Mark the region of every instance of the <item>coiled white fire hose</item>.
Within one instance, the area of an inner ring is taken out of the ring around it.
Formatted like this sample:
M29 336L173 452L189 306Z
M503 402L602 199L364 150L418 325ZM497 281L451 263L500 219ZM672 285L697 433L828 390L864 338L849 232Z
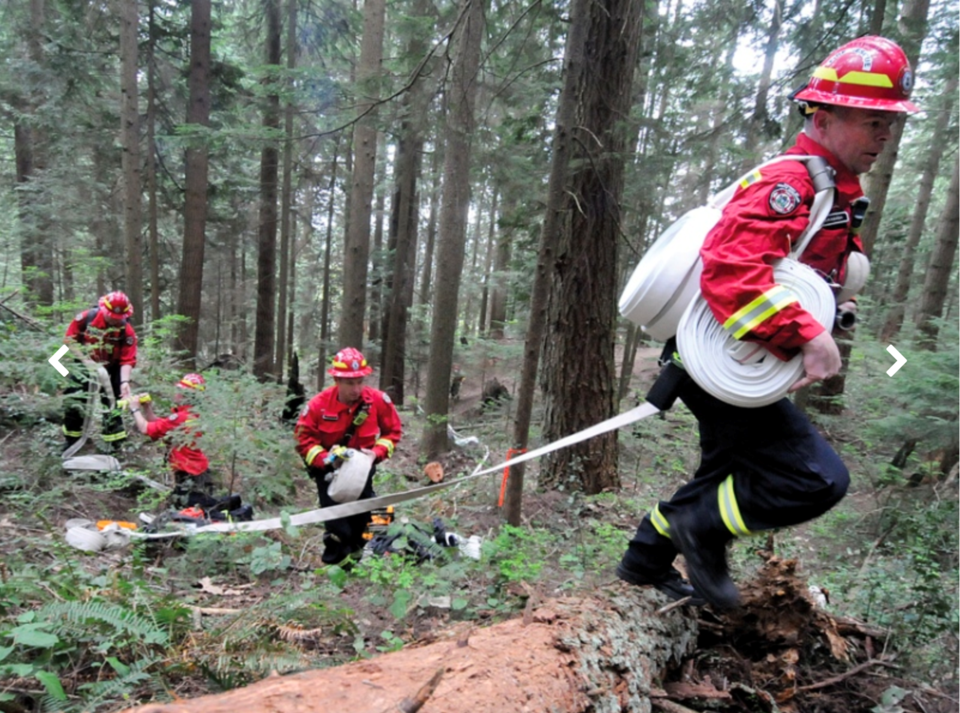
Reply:
M698 295L683 314L677 330L677 345L685 370L701 388L724 402L737 406L755 408L774 403L786 395L791 385L801 378L803 371L802 355L798 355L786 362L776 358L761 345L736 339L717 321L702 295ZM790 258L785 258L774 266L774 281L797 296L797 302L828 330L832 329L836 308L834 295L826 281L811 268Z

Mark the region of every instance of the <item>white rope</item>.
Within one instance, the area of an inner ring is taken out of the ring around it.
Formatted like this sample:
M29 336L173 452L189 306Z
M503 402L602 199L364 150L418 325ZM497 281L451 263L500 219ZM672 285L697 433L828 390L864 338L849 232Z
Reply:
M735 339L715 318L702 295L698 294L681 319L677 334L678 349L685 369L701 388L726 403L749 408L761 407L776 402L787 394L789 387L799 379L803 372L802 356L798 355L786 363L776 358L760 345ZM834 296L826 281L811 268L787 257L774 266L774 281L798 296L798 303L828 330L832 329L836 308Z

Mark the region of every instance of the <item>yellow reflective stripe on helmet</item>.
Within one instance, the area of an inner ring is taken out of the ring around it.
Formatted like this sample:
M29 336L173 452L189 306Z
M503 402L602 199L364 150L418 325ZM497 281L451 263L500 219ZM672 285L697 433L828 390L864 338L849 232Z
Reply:
M797 296L788 289L780 285L776 285L730 316L723 325L724 329L731 333L734 338L739 339L788 305L798 301Z
M670 531L669 533L670 527L668 522L659 509L659 504L651 511L650 516L651 522L658 533L667 538L671 538Z
M103 434L101 439L105 442L114 442L128 438L126 432L120 432L113 434Z
M812 76L815 78L839 83L852 84L862 86L870 86L884 88L893 88L893 83L888 75L881 73L854 71L848 72L841 77L838 77L836 70L830 67L818 67L814 72Z
M83 435L83 431L69 431L64 425L63 429L63 433L65 436L78 438Z
M733 476L729 475L718 487L718 503L722 520L730 532L736 536L743 536L752 534L745 525L738 507L734 491Z
M323 447L316 445L309 449L304 459L307 465L312 465L312 463L321 452L323 452Z
M376 440L375 445L384 446L387 450L386 458L392 457L395 447L394 443L388 439L383 438Z

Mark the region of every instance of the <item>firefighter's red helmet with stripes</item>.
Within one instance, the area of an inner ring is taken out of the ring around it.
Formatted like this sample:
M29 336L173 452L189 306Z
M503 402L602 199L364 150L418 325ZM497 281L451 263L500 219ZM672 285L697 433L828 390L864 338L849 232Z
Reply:
M914 76L904 51L893 41L877 36L864 36L848 43L835 50L817 67L807 85L792 94L791 98L801 103L812 105L809 111L819 104L835 105L892 112L918 112L918 107L908 100L914 84Z
M117 319L129 318L133 315L134 309L128 297L124 292L118 291L114 291L100 297L98 304L100 310L104 315Z
M203 376L197 373L188 373L181 378L181 379L177 384L177 388L190 389L198 391L205 391L205 380Z
M365 376L371 374L373 369L359 350L351 347L347 347L337 352L332 361L332 366L327 372L332 376L338 378L356 378Z

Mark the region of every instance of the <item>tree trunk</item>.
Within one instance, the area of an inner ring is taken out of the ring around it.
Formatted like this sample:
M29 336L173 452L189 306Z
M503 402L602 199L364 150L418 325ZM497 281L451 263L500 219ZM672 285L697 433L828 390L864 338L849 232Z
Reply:
M348 222L343 264L343 293L338 338L340 347L363 348L367 285L367 276L370 242L370 226L377 148L377 134L374 109L378 100L385 18L385 0L364 0L364 27L357 77L359 117L354 127L353 148L355 155Z
M941 109L937 114L936 122L931 139L929 153L921 171L917 197L906 241L902 249L896 282L888 302L889 309L879 337L881 342L889 343L896 339L902 326L910 286L914 281L915 253L923 232L935 181L944 149L947 126L953 111L959 81L955 76L950 78L942 94Z
M447 95L448 107L447 116L442 200L440 208L436 287L434 294L424 410L427 418L420 449L421 455L433 459L448 450L447 419L449 404L449 389L457 316L457 306L464 259L470 188L470 162L481 43L484 33L485 0L464 0L455 33L456 51Z
M635 360L638 347L641 337L641 330L632 322L628 324L624 342L623 355L617 395L617 403L619 404L628 394L635 364Z
M148 4L148 40L146 44L147 87L146 134L147 155L145 164L148 206L148 240L149 252L151 319L155 321L161 318L160 298L158 206L157 170L155 132L157 117L156 86L156 71L154 49L156 34L158 30L155 23L155 0L150 0Z
M865 193L870 197L871 203L860 233L865 255L871 256L877 236L895 164L897 160L900 141L903 133L904 118L895 124L892 137L887 143L870 173L867 187ZM910 0L904 4L903 12L899 24L900 44L907 56L916 76L919 61L921 44L926 34L929 0Z
M37 89L27 93L19 112L21 116L14 121L14 143L17 183L28 190L18 190L20 227L22 282L27 289L25 298L28 302L51 307L54 301L53 260L53 241L46 214L47 193L42 187L42 181L38 181L47 168L47 135L36 107L44 100ZM46 7L45 0L30 0L30 25L27 38L28 53L37 73L41 75L46 63L43 46Z
M514 228L512 218L517 210L517 195L504 194L497 233L496 250L494 264L494 272L492 280L489 313L490 335L492 339L503 339L507 316L507 273L510 266L513 234Z
M919 346L930 351L935 351L939 328L936 319L942 316L943 307L946 301L949 282L954 273L953 266L956 254L960 227L960 179L958 179L959 158L955 154L954 166L946 203L940 218L935 243L930 256L922 293L922 301L917 320L920 335Z
M193 140L186 152L186 164L183 242L178 313L189 319L181 328L178 347L186 353L188 365L194 365L199 346L199 326L201 307L207 206L208 151L204 137ZM198 0L192 3L190 71L188 80L190 92L186 123L197 126L209 126L210 90L211 5L209 0Z
M530 301L530 312L524 346L524 354L517 396L513 447L521 451L527 449L540 352L546 332L548 302L552 278L552 269L559 249L562 213L565 209L565 196L569 163L573 148L573 134L577 125L577 97L586 69L586 47L590 0L575 0L571 10L571 20L565 48L562 88L558 106L552 148L553 155L548 182L546 202ZM505 496L504 516L508 523L517 527L521 524L523 484L525 475L525 463L510 467Z
M457 640L452 638L336 667L285 676L272 676L244 688L171 704L151 704L129 709L125 713L296 713L303 711L361 711L368 713L421 710L416 701L432 713L503 713L507 711L551 711L562 713L649 711L651 694L669 666L675 666L695 648L697 630L696 619L676 609L663 615L655 613L661 599L650 591L619 589L605 598L549 600L520 619L512 619L487 628L468 631Z
M393 269L385 278L386 307L384 311L382 338L383 350L381 362L380 386L399 406L404 403L404 369L407 323L412 300L418 237L419 200L418 179L421 170L424 140L423 129L426 123L429 93L421 76L413 80L413 85L403 98L404 119L401 123L395 171L396 181L391 210L389 249L393 255ZM424 56L427 50L425 38L417 32L408 41L405 55L418 59ZM419 0L413 9L414 16L419 18L429 15L429 4L424 0Z
M293 124L294 106L292 100L287 100L284 109L284 134L280 229L280 259L277 322L277 345L275 357L277 383L282 383L287 343L287 319L290 270L291 234L291 220L293 209L292 167L293 161ZM296 65L297 42L296 27L297 13L296 0L287 0L287 40L286 53L289 76L286 81L289 93L294 94L293 76Z
M120 102L125 248L125 290L132 303L137 306L131 320L138 325L143 318L143 285L141 219L141 165L139 140L138 48L139 22L138 3L127 0L119 0L120 34Z
M745 172L751 169L757 163L759 158L758 146L770 120L767 108L767 103L774 63L779 46L779 36L782 23L784 8L779 0L773 3L771 20L769 24L764 56L764 63L755 99L754 111L748 123L748 129L744 144L744 160L741 166L741 172Z
M591 3L585 20L588 24L587 56L578 95L575 154L565 202L564 218L556 260L549 267L553 272L549 320L554 338L545 341L543 379L545 412L544 437L548 442L580 430L612 416L617 389L614 343L618 274L617 255L621 234L620 204L624 181L624 155L628 147L626 123L631 104L631 89L642 21L641 4L626 0L609 0ZM540 470L540 484L545 487L572 486L592 495L621 486L617 466L617 432L612 432L548 455Z
M317 391L322 390L326 374L326 353L333 348L330 342L330 311L332 234L332 230L335 208L336 183L338 162L338 154L342 135L338 134L331 167L331 174L328 193L327 223L323 255L320 328L320 347L318 358Z
M487 332L487 319L490 285L492 279L491 270L497 242L496 228L498 220L498 211L499 191L494 186L489 220L487 241L485 251L481 298L477 323L477 333L484 336Z
M267 137L261 151L259 224L258 229L257 294L253 373L262 381L270 380L274 369L276 266L278 208L277 203L279 163L278 147L272 137L279 133L280 123L280 98L275 76L269 75L264 81L269 87L264 108L263 126ZM266 28L266 63L279 69L281 58L281 23L280 0L265 0Z

